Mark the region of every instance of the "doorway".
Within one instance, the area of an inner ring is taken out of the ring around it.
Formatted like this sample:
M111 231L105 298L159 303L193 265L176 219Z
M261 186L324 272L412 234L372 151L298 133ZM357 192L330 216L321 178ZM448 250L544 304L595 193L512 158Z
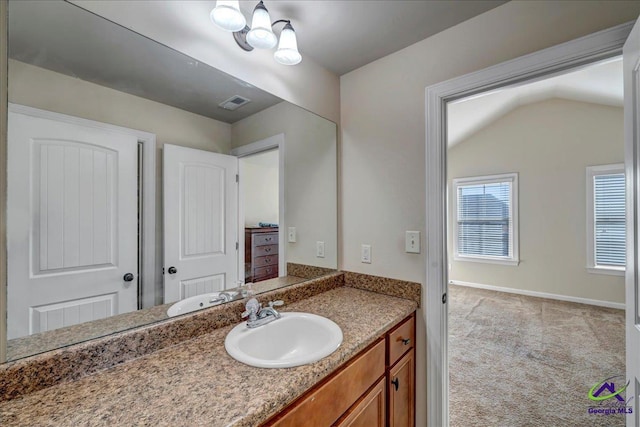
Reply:
M625 374L624 266L625 262L625 192L622 59L618 57L586 66L559 76L463 98L447 104L448 132L447 172L448 176L449 342L450 426L527 425L533 417L542 425L596 425L602 417L587 410L603 409L588 397L588 390L602 379ZM624 425L624 413L605 416L609 426ZM519 408L515 411L499 411L495 408Z
M426 120L427 220L427 240L426 305L424 309L426 319L428 339L427 354L427 367L428 425L449 425L448 390L447 340L448 334L447 307L448 259L446 252L446 172L446 103L479 93L528 81L534 81L560 74L567 70L620 55L622 47L631 31L632 24L626 24L560 45L426 88ZM627 284L627 293L631 289Z
M292 236L285 232L285 204L284 169L285 137L283 133L239 147L232 150L231 154L238 157L239 161L239 236L245 236L239 240L238 277L249 284L287 276L286 259L286 242L295 241L295 230Z

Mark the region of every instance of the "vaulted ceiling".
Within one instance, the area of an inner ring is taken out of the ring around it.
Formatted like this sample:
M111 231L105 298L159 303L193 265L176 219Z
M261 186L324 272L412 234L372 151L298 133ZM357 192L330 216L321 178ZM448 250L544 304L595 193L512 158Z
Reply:
M618 57L591 65L556 77L547 78L536 82L498 90L459 100L448 105L448 145L451 147L520 106L552 98L557 98L622 107L623 103L623 89L622 58Z

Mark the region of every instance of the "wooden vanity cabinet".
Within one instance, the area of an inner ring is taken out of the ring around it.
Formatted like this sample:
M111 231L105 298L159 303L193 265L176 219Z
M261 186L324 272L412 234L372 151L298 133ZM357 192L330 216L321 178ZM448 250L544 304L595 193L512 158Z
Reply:
M415 362L414 353L415 331L415 314L412 314L366 349L343 365L340 369L321 382L268 421L262 426L293 427L406 427L413 427L415 423Z

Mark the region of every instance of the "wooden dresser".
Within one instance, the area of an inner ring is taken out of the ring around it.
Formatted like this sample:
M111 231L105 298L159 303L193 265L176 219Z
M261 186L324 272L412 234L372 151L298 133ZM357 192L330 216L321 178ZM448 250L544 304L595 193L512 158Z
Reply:
M278 277L278 267L279 263L278 250L278 228L274 227L247 227L245 230L245 282L258 282L264 280Z

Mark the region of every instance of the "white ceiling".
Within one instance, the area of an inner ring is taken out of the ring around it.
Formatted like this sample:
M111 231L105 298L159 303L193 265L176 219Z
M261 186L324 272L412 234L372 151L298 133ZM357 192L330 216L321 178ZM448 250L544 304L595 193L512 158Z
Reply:
M304 58L308 55L321 65L339 75L346 73L410 45L505 3L505 0L372 0L326 0L320 1L280 0L263 0L273 21L280 19L290 19L297 35L299 49ZM241 1L241 8L249 23L253 9L259 0Z
M623 89L622 58L618 57L598 63L558 76L519 86L497 90L463 99L449 104L447 112L448 120L448 143L449 147L453 146L518 107L547 99L558 98L622 107L623 103Z

